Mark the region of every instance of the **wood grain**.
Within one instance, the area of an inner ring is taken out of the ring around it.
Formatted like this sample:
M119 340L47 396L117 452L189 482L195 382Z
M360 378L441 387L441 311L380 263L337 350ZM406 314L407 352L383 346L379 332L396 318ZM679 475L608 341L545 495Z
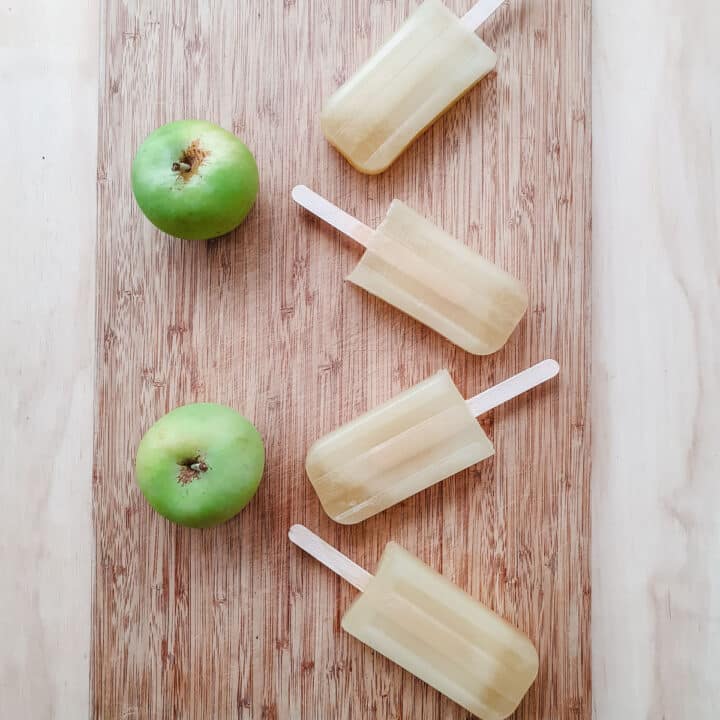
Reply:
M352 170L323 140L317 119L321 103L398 25L416 3L363 0L340 4L322 0L230 3L108 0L103 20L103 59L100 121L96 435L93 492L96 539L91 686L93 715L100 718L462 718L465 712L343 633L338 622L356 592L287 542L287 528L295 521L310 527L372 572L387 540L394 539L529 633L540 648L541 672L517 718L576 718L590 715L589 457L588 410L590 259L590 3L586 0L530 0L505 7L480 33L500 53L499 70L459 103L382 176L368 179ZM495 412L482 421L497 446L498 456L356 527L340 527L325 517L302 470L305 452L315 438L445 366L469 395L549 355L564 367L560 382ZM343 282L359 251L292 204L288 194L295 183L305 182L373 226L396 196L525 280L531 289L531 311L505 349L491 358L472 358L405 316ZM201 400L221 401L254 419L267 442L268 468L258 496L238 518L215 530L193 531L172 526L149 511L133 482L133 454L145 428L174 405ZM133 201L128 180L132 152L155 126L182 117L205 117L237 132L256 153L261 172L260 201L244 225L230 236L206 243L184 243L159 234L144 220ZM460 14L467 5L456 0L448 4Z

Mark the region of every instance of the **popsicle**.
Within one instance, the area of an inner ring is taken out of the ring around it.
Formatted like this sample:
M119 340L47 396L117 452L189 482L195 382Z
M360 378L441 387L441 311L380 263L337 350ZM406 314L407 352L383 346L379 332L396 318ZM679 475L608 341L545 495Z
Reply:
M538 670L538 653L528 637L393 541L387 544L374 577L302 525L293 525L289 532L290 540L356 587L362 593L345 614L341 624L347 632L427 683L482 720L503 720L515 710L534 681Z
M480 0L463 18L459 18L438 0L426 0L389 39L330 99L321 112L321 126L328 141L341 152L356 169L366 174L377 174L386 169L412 141L495 67L497 60L495 53L475 34L476 29L501 5L503 0Z
M526 311L528 302L526 291L519 281L433 224L399 200L393 200L385 219L374 231L305 186L299 185L292 190L292 197L300 205L364 246L366 250L357 266L346 279L389 303L431 328L470 353L484 355L496 352L505 344Z
M341 524L356 524L448 477L493 455L495 448L475 418L557 375L560 367L555 360L546 360L465 401L446 370L442 371L323 437L310 448L306 460L306 471L325 511L332 519Z

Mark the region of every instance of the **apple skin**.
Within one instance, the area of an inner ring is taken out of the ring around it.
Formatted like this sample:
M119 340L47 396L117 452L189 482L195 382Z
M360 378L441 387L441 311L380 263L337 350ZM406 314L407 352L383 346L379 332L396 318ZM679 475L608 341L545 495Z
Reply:
M235 135L210 122L194 120L180 120L163 125L148 136L138 150L132 165L132 189L138 205L149 220L162 231L179 238L191 240L205 240L230 232L244 220L255 202L259 184L257 165L251 152Z
M178 524L195 528L211 527L227 521L245 507L255 494L263 473L265 456L262 438L252 423L233 409L213 403L197 403L178 407L161 418L146 432L139 445L136 458L136 481L147 501L161 515Z

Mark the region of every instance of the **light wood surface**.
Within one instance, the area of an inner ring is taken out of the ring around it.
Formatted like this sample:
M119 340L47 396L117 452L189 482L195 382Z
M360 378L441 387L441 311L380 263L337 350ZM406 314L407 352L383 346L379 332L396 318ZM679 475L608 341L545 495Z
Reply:
M506 6L481 32L500 55L497 73L471 92L385 174L370 179L355 172L323 139L319 125L320 104L404 19L416 2L381 3L357 0L340 12L320 2L179 5L163 0L134 5L109 0L105 11L99 148L98 371L94 489L96 543L92 657L92 706L95 716L335 719L357 717L466 718L458 706L342 632L338 622L356 592L289 544L286 531L295 521L305 524L372 573L387 541L394 539L528 633L540 649L541 673L516 717L574 718L590 712L589 428L590 164L590 3L558 0ZM547 357L558 358L561 378L482 417L497 449L497 456L355 527L340 527L326 517L304 473L304 456L313 440L446 366L467 397ZM302 181L374 227L396 196L520 278L530 288L530 311L504 350L488 359L470 356L409 318L342 281L359 257L358 249L293 203L289 193ZM267 442L267 471L257 497L237 519L217 529L197 532L173 526L149 510L133 481L133 459L140 437L153 421L179 403L220 400L252 418ZM130 153L153 128L177 117L206 117L236 131L256 153L262 176L258 205L239 231L210 243L177 242L153 229L136 207L129 188Z
M720 91L719 11L717 3L693 0L678 4L669 0L597 1L594 40L594 272L593 633L594 702L597 718L645 718L675 720L720 717L720 430Z
M41 0L3 3L0 9L0 131L3 139L0 211L4 224L0 265L0 436L3 440L0 508L0 718L78 718L87 712L92 548L90 497L94 363L93 319L95 292L94 260L97 109L97 3L51 3Z
M718 74L718 14L713 0L694 0L681 4L603 0L593 7L594 262L593 267L594 386L593 411L593 706L596 719L645 718L716 720L720 703L720 689L712 670L720 664L717 571L719 554L717 480L719 463L710 439L720 430L720 419L709 401L717 393L719 349L711 341L717 326L717 241L718 95L711 92ZM0 202L7 224L4 245L9 261L1 264L0 425L15 470L2 476L0 559L5 579L0 589L3 646L0 652L0 717L83 718L87 704L87 655L91 547L88 513L92 383L91 360L95 174L94 142L97 113L93 87L97 70L97 7L93 1L70 5L44 0L25 0L0 7L0 80L4 101L0 127L12 132L11 156L20 164L15 183L4 184ZM62 438L44 429L58 407L73 418ZM73 156L72 182L60 163L48 171L47 161ZM56 521L37 511L40 495L50 498ZM33 153L35 147L53 147L41 165ZM697 341L674 337L690 327ZM37 97L48 97L47 111L38 112ZM34 461L41 454L48 459L49 470ZM57 399L70 387L73 400ZM688 439L697 427L699 445ZM687 297L675 277L684 279Z

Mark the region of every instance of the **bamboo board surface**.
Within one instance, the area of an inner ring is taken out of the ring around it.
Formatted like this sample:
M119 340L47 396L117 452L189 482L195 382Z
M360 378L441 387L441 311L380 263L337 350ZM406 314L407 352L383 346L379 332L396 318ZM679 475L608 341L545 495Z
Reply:
M96 544L91 667L92 712L97 718L466 718L463 710L341 631L340 620L356 592L288 543L287 528L296 521L306 525L372 572L387 540L395 540L527 632L540 648L541 673L516 716L523 719L590 718L589 456L590 144L590 0L519 0L504 7L479 33L499 54L497 72L468 94L384 174L370 179L356 172L324 142L317 117L323 100L407 17L415 2L288 0L234 2L107 0L104 8L100 115L96 437L93 491ZM559 359L561 380L483 418L498 455L358 526L342 527L326 518L303 471L305 452L313 440L445 366L468 396L547 356ZM372 226L378 223L396 196L529 284L531 303L528 314L504 350L489 358L471 357L414 321L343 281L359 257L359 250L292 204L289 193L294 183L308 184ZM154 420L180 403L215 400L236 408L255 422L267 442L267 471L257 497L236 519L212 531L175 528L149 510L133 481L134 454L141 436ZM262 178L258 203L246 223L228 237L196 244L171 239L151 228L133 201L129 180L131 157L147 133L164 122L185 117L206 118L236 132L255 151ZM447 4L460 15L468 4L453 0Z

